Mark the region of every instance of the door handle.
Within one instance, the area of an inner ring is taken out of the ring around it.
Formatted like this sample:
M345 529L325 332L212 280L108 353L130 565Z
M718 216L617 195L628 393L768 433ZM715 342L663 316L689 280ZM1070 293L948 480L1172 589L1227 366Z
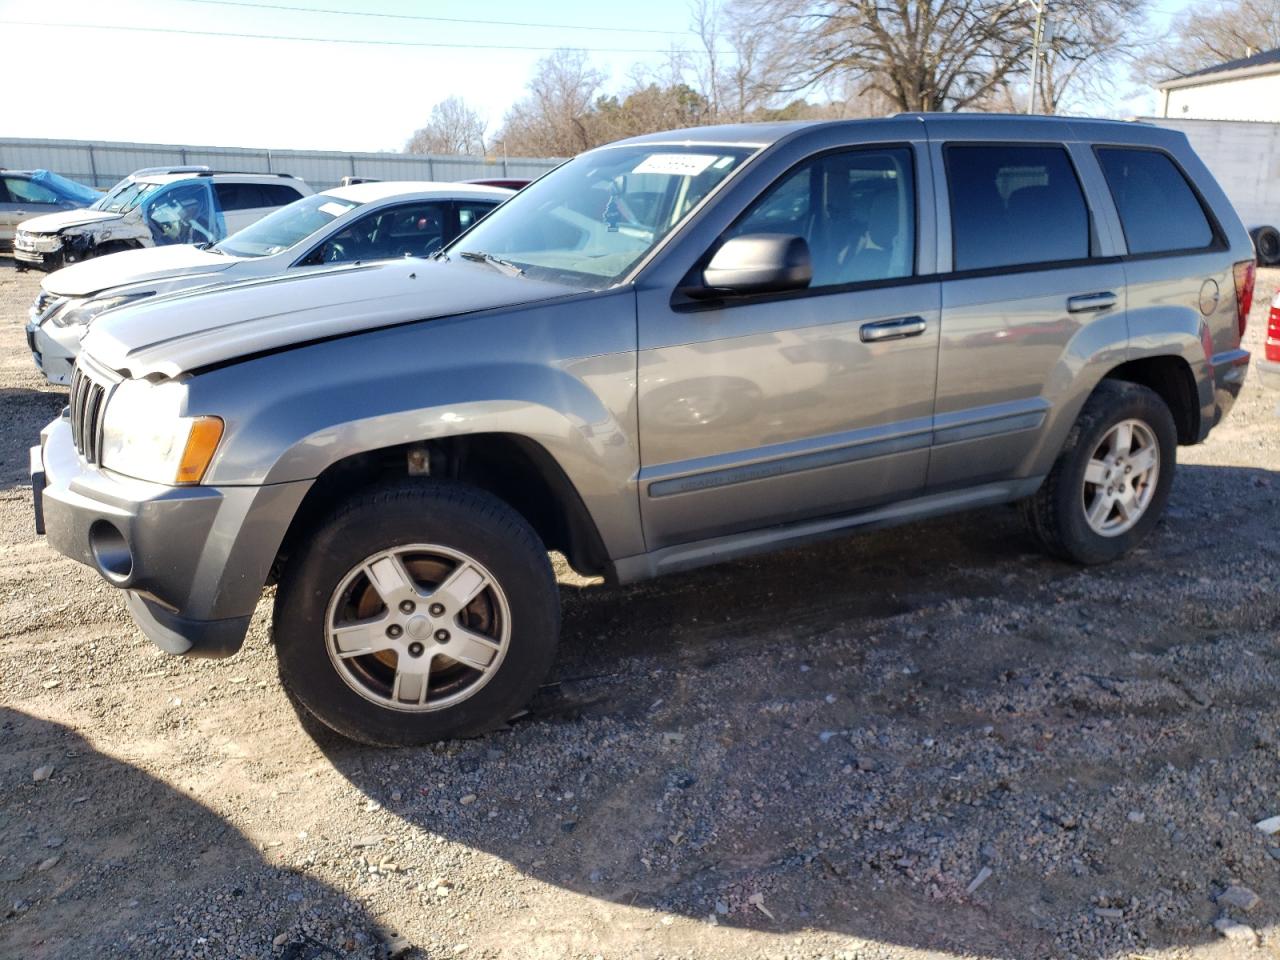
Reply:
M863 343L879 342L917 336L925 332L927 324L923 317L913 316L863 324L860 328L860 338Z
M1073 313L1099 312L1113 308L1117 301L1116 293L1105 291L1070 297L1067 301L1068 312Z

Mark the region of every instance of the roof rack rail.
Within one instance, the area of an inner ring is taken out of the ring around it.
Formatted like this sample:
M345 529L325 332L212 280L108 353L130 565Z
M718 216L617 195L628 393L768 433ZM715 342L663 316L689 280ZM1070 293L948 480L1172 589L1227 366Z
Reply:
M187 166L159 166L140 169L132 172L131 176L148 175L175 174L178 173L203 173L211 169L206 165L189 165Z
M263 176L293 179L297 179L293 174L281 172L269 171L227 170L203 168L199 171L198 176L231 175Z

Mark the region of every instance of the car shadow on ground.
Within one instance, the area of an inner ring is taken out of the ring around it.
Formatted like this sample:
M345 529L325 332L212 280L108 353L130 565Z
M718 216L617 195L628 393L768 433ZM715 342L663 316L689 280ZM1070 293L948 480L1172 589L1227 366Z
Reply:
M4 425L0 433L0 492L29 483L28 449L40 442L40 431L59 415L68 400L66 391L52 388L44 389L0 388L0 424Z
M563 644L555 674L524 718L482 739L407 751L380 751L353 745L302 718L336 769L382 803L393 785L403 801L387 807L419 828L500 857L536 878L602 901L774 932L825 930L888 944L1013 960L1070 953L1123 957L1149 942L1191 944L1214 936L1211 890L1163 904L1151 875L1214 878L1245 873L1254 885L1280 888L1259 837L1248 825L1280 791L1280 771L1240 772L1255 745L1254 724L1277 725L1273 692L1280 670L1273 648L1280 607L1268 586L1222 572L1280 560L1274 529L1255 518L1280 515L1280 475L1248 468L1182 466L1165 519L1145 545L1119 564L1086 570L1043 557L1023 531L1015 510L995 509L724 565L627 587L565 588ZM1183 821L1139 829L1126 813L1172 779L1188 791ZM1070 944L1051 937L1054 928L1079 930ZM1185 843L1197 829L1215 843Z
M335 891L261 853L225 818L131 764L98 751L67 727L7 707L0 712L0 873L0 956L38 960L63 957L282 956L291 960L335 960L377 954L384 933ZM218 903L247 897L259 922L248 929ZM288 941L273 948L273 939L283 933Z

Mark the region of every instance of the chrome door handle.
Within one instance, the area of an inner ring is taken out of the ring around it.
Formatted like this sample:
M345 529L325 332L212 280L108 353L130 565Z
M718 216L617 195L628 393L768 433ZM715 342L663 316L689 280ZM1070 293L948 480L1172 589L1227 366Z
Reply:
M860 340L865 343L884 341L918 336L925 332L927 324L923 317L913 316L863 324L860 328Z
M1070 297L1067 301L1067 310L1071 313L1097 312L1113 308L1117 302L1116 294L1108 291L1081 295Z

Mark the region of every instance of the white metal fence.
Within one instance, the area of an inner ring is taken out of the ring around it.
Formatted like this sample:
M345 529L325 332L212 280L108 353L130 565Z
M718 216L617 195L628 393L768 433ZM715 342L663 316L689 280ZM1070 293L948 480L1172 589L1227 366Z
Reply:
M219 170L288 173L302 179L317 190L337 185L345 175L388 180L456 180L503 177L534 178L559 163L557 159L449 156L268 149L14 138L0 138L0 166L12 169L47 169L97 187L107 187L139 168L203 164Z

